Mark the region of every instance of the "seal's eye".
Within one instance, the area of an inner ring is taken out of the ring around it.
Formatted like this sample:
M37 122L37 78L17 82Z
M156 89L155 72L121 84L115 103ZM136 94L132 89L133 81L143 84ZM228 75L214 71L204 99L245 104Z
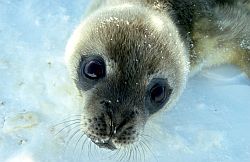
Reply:
M169 99L171 95L173 90L168 83L168 80L163 78L153 78L150 83L147 87L147 91L145 100L145 105L149 111L150 114L152 114L156 112L164 106L164 105Z
M90 60L84 64L82 68L81 67L82 75L83 75L90 79L99 79L104 77L105 75L105 66L103 61L95 59L91 60Z
M158 84L154 85L156 86L153 86L150 92L151 101L152 101L159 104L163 103L167 96L165 95L167 95L166 92L166 87Z

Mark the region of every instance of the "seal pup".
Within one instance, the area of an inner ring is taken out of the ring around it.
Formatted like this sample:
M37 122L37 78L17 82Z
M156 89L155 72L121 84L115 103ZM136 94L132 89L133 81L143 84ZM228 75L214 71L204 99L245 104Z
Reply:
M91 5L86 17L75 30L68 42L66 49L66 61L71 76L79 94L79 101L81 105L81 131L94 143L100 147L112 150L124 148L138 141L143 134L144 125L150 117L173 106L181 95L189 76L193 75L202 69L222 64L231 63L239 67L250 76L250 32L249 1L243 0L168 0L94 0Z

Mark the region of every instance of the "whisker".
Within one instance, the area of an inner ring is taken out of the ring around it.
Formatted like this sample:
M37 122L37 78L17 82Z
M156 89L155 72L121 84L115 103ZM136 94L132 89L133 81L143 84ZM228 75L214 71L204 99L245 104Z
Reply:
M118 154L120 156L116 157L118 158L117 161L122 161L120 159L122 155L120 148Z
M117 154L119 154L120 150L120 148L118 151L112 152L110 153L112 154L107 157L108 159L112 159L112 156L115 160L117 158Z
M125 147L124 151L123 149L124 155L122 160L127 161L126 159L128 155L128 147Z
M98 146L98 149L96 144L93 144L93 153L94 157L98 157L98 151L100 150Z
M141 153L139 149L138 150L138 145L135 146L136 151L138 151L140 153L135 155L138 155L140 159L138 160L141 161ZM136 159L137 161L137 156Z
M54 135L56 136L62 132L62 131L71 126L75 124L79 124L80 126L80 122L75 122L70 124L68 125L67 125L64 127L59 131Z
M66 143L66 147L68 147L69 144L76 134L80 132L81 129L77 129L69 138Z
M66 135L65 138L69 136L67 135L70 135L71 131L73 131L75 129L81 126L80 122L79 124L77 124L73 127L72 127L68 130ZM79 129L80 129L81 128L79 128Z
M70 115L64 116L63 120L65 120L69 119L73 117L79 117L83 115L81 114L72 114Z
M92 144L94 143L90 142L90 154L92 161L94 158L92 151Z
M119 157L118 161L122 161L123 160L124 152L122 150L121 153Z
M133 154L133 160L136 161L136 157L135 157L137 154L136 149L134 144L132 152Z
M75 121L80 121L82 119L73 119L71 120L63 121L52 126L53 128L63 124Z
M116 153L115 156L115 160L116 158L118 162L119 160L120 155L121 153L121 149L119 149Z
M85 134L83 133L78 139L74 148L74 153L79 142Z
M158 160L155 155L154 153L148 145L143 141L140 142L149 150L149 151L152 155L157 162Z
M76 144L74 144L74 149L72 148L73 146L73 144L70 144L70 149L71 147L70 151L71 150L73 157L73 162L77 162L78 156L77 155L76 148L78 144L79 139L83 136L82 135L81 133L76 133L75 139L76 139L76 143L75 141L74 139L73 141L71 142Z
M125 152L126 150L126 161L131 161L129 160L130 154L130 145L127 146Z
M84 146L87 140L88 140L87 136L84 141L82 143L80 155L80 157L83 151ZM80 161L80 160L79 159L79 161Z
M148 141L150 144L149 139L150 139L154 141L158 142L158 144L161 144L162 142L158 140L158 139L146 134L143 134L140 136L145 138L145 139L149 138Z
M140 141L144 141L143 140L149 143L151 143L151 141L144 136L141 136L142 140Z
M88 147L88 156L89 160L91 160L90 157L90 148L91 142L89 142Z
M77 154L76 158L77 156L76 160L77 158L76 162L78 162L82 160L81 157L82 159L82 155L83 151L82 153L83 149L83 145L85 141L86 143L87 137L84 137L85 134L82 134L80 137L80 139L80 140L78 138L79 143L79 150L81 147L81 150L77 151L78 156ZM81 139L85 139L83 140L81 140ZM80 145L80 142L82 144ZM82 141L82 143L81 142L79 141ZM76 149L76 146L75 147ZM74 150L75 152L75 149Z
M66 152L70 142L72 139L77 133L78 132L81 130L79 129L73 133L69 138L70 139L65 139L66 141L64 152ZM73 128L68 132L72 132L70 131L72 130L78 126L77 124L77 126Z
M146 157L145 153L146 151L144 147L145 147L142 142L141 140L140 143L141 149L143 153L143 158L144 160L142 161L146 161Z
M131 147L133 146L129 145L129 152L128 161L130 161L132 149Z
M68 115L67 117L63 118L63 120L67 120L71 118L76 118L74 117L81 118L82 116L82 114L76 114L72 115Z
M143 149L142 149L143 147L140 142L138 148L139 149L141 157L141 161L144 162L145 162L145 153Z
M73 115L70 115L58 122L63 122L68 120L69 119L80 119L82 115L77 114ZM54 121L53 123L58 123L55 121ZM54 124L56 125L58 124ZM52 122L51 123L52 125ZM53 128L53 125L52 126Z

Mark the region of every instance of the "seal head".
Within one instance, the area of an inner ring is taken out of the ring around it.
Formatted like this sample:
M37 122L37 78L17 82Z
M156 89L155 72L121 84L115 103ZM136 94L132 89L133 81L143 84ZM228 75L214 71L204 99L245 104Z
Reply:
M107 8L104 8L95 12L79 25L69 40L66 50L66 60L71 75L79 93L82 113L81 118L82 131L96 144L100 147L113 150L118 148L122 148L139 140L145 124L150 117L160 111L167 109L173 105L180 95L185 85L188 71L188 61L186 55L186 49L180 37L177 29L169 17L146 7L141 7L122 4L124 5Z

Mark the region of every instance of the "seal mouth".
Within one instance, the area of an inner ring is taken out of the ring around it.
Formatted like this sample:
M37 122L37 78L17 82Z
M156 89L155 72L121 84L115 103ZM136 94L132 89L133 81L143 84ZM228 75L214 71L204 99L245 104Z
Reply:
M113 151L113 150L117 149L113 143L114 142L109 141L107 142L103 142L105 143L99 142L94 142L95 144L101 148L105 148L109 149Z
M110 137L108 140L106 140L100 139L94 136L89 135L90 140L94 143L100 148L104 148L109 149L113 151L113 150L117 149L113 142L112 141Z

